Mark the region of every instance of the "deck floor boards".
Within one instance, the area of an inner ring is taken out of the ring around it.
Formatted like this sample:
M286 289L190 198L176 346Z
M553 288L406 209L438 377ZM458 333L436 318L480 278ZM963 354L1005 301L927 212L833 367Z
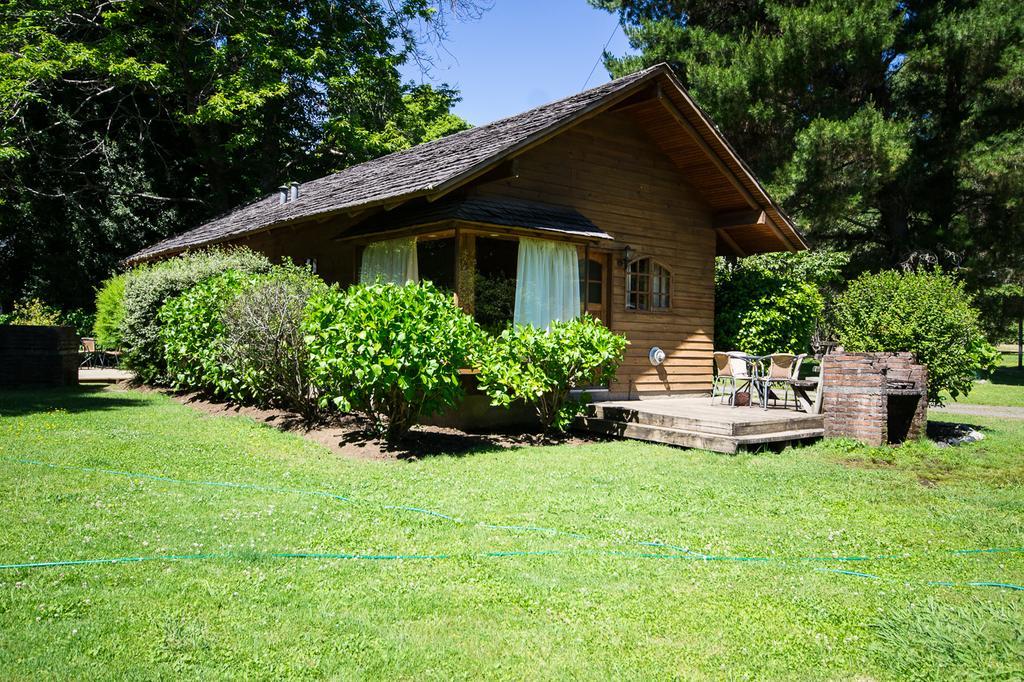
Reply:
M823 435L823 417L780 406L772 406L767 409L756 406L735 407L711 402L709 397L680 397L639 400L597 402L588 405L588 415L577 422L577 429L641 440L731 453L772 443L790 442L818 438Z

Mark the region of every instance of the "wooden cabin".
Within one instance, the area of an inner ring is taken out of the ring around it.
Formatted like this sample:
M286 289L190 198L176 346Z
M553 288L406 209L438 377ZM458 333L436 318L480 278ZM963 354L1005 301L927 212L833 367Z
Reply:
M801 250L807 248L796 228L666 66L658 65L544 106L290 187L206 224L142 250L127 261L138 263L216 244L243 245L276 258L312 264L325 280L347 284L378 275L394 281L429 279L453 291L460 305L488 325L514 321L541 324L585 310L631 341L624 364L604 397L621 399L709 392L712 378L715 256ZM664 350L665 361L655 366L648 357L653 346Z

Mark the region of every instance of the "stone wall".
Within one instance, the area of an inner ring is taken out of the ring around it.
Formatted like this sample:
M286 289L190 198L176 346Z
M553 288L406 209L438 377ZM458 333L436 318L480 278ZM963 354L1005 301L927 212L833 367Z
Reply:
M0 357L3 363L0 369L0 387L31 385L65 386L78 384L78 357L79 339L73 328L52 326L26 326L4 325L0 327Z
M918 438L924 434L927 416L927 367L917 363L912 353L850 353L841 351L826 355L821 363L824 389L822 408L825 419L825 437L850 437L870 445L880 445Z

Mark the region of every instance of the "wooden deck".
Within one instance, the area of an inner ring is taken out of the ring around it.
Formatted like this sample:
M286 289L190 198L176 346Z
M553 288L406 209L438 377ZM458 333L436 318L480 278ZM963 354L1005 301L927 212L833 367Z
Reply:
M771 407L766 410L759 407L734 407L712 403L709 397L687 397L590 403L587 416L577 419L576 428L590 432L692 448L697 448L726 453L819 438L824 434L823 415L811 415L791 408Z

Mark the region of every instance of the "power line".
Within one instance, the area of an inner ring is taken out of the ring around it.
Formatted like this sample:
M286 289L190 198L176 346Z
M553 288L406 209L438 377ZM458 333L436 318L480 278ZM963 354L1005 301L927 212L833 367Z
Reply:
M582 87L581 90L585 90L598 66L611 41L621 26L617 19L616 22L611 33L605 43L602 49L601 54L595 62L593 67Z

